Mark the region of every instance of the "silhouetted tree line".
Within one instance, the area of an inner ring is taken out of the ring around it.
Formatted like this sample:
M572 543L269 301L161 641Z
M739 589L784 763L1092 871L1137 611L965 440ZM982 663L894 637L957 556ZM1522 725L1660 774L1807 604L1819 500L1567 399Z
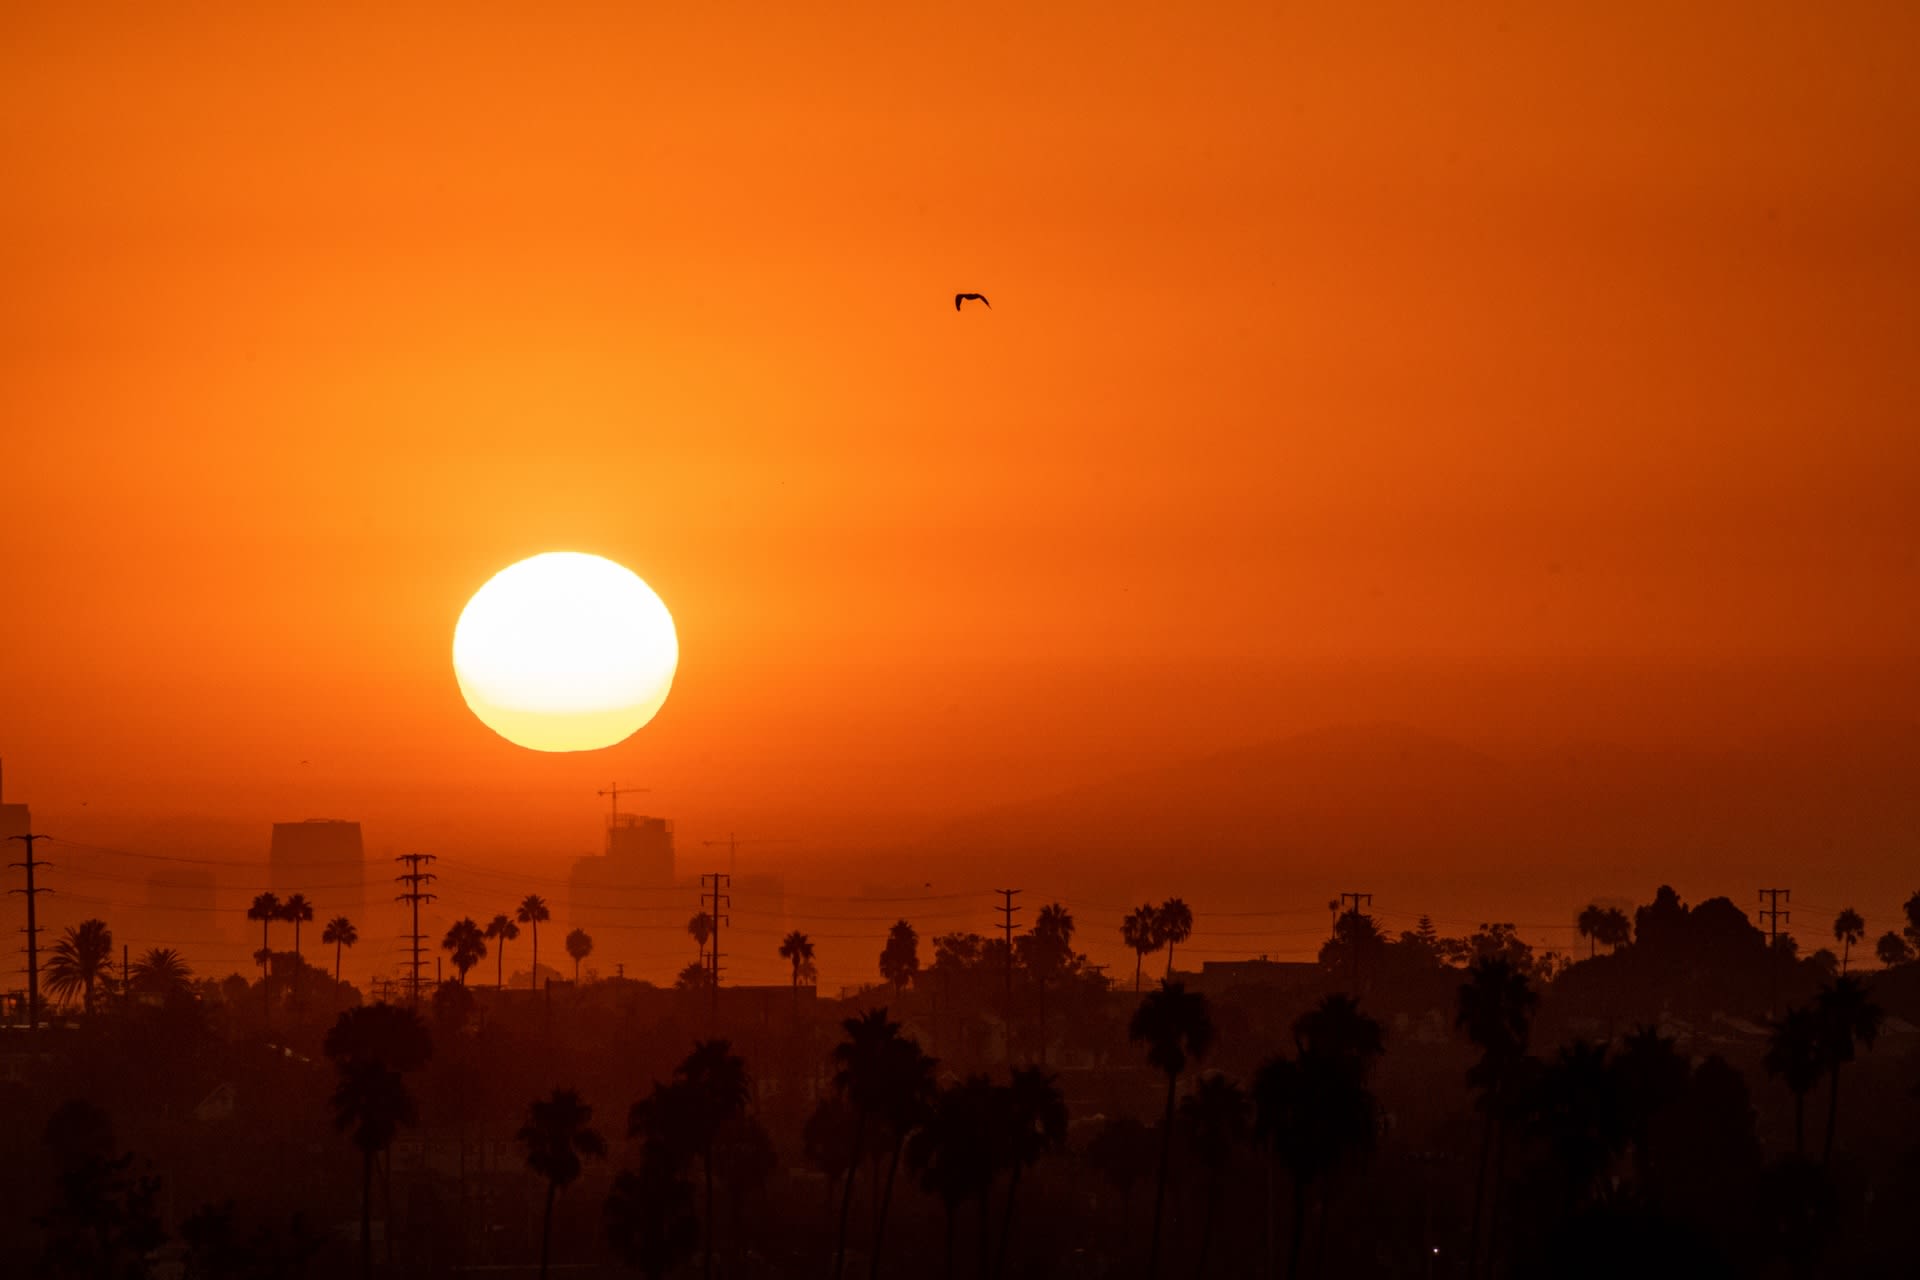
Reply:
M1150 992L1116 992L1073 946L1072 914L1050 903L1015 940L943 933L922 966L919 933L904 919L887 932L877 962L886 986L834 1002L796 999L815 957L804 933L780 940L796 998L716 1006L703 994L612 978L553 994L468 983L471 969L512 935L460 920L445 935L456 974L415 1007L372 1002L294 957L248 980L195 981L178 955L156 957L127 984L152 998L120 1000L104 923L69 930L58 996L93 1012L55 1036L8 1036L0 1098L23 1123L0 1129L0 1202L35 1274L51 1276L428 1274L467 1265L626 1267L648 1276L821 1274L1327 1276L1817 1275L1910 1260L1903 1204L1920 1203L1919 966L1909 956L1869 975L1842 971L1868 930L1855 911L1834 920L1838 955L1772 945L1724 898L1689 906L1666 887L1638 910L1582 914L1586 957L1542 957L1499 922L1448 939L1430 923L1390 936L1368 912L1340 912L1317 965L1281 981L1216 982L1169 967ZM1898 937L1920 936L1920 893ZM1164 910L1144 907L1129 917L1136 935ZM1190 912L1160 945L1195 932Z

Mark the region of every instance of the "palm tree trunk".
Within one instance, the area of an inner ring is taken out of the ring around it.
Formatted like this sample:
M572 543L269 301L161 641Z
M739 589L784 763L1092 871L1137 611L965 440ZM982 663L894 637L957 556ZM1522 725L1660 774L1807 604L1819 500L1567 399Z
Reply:
M1175 945L1170 940L1167 945L1167 952L1168 956L1167 965L1166 976L1170 981L1173 969Z
M1830 1166L1837 1124L1838 1085L1840 1074L1840 1064L1836 1062L1831 1066L1830 1081L1829 1112L1822 1159L1823 1166Z
M998 1250L997 1274L1004 1278L1008 1272L1012 1219L1018 1185L1024 1164L1016 1160L1012 1167L1002 1221Z
M1308 1203L1308 1182L1296 1172L1293 1184L1293 1219L1286 1280L1293 1280L1297 1277L1306 1227Z
M703 1168L705 1187L704 1275L708 1280L712 1280L714 1260L715 1236L714 1207L713 1144L709 1137L703 1157Z
M863 1145L866 1113L860 1110L857 1115L853 1146L845 1176L834 1259L833 1276L838 1280L843 1275L846 1239L850 1218L851 1197Z
M1195 1275L1203 1280L1207 1273L1207 1262L1214 1222L1215 1205L1219 1195L1219 1173L1216 1169L1210 1173L1207 1189L1200 1240L1197 1252Z
M336 984L338 984L340 979L342 948L343 943L336 941Z
M873 1247L870 1263L870 1280L878 1280L884 1229L889 1211L892 1191L904 1141L904 1134L897 1134L886 1177L874 1234Z
M1166 1104L1163 1125L1163 1138L1156 1190L1152 1237L1147 1272L1148 1280L1153 1280L1158 1274L1158 1267L1165 1195L1169 1175L1172 1129L1175 1111L1176 1074L1169 1071Z
M548 1272L552 1214L556 1195L557 1183L549 1179L542 1230L540 1261L540 1277L545 1280Z
M496 990L502 990L504 985L504 938L502 938L496 948L497 973L496 978Z
M1492 1147L1494 1117L1490 1108L1483 1134L1482 1150L1476 1180L1474 1201L1471 1219L1466 1274L1469 1280L1476 1274L1487 1179Z
M370 1280L373 1273L373 1252L371 1234L371 1202L373 1190L375 1154L370 1148L363 1151L363 1200L361 1229L362 1275Z
M538 938L537 921L531 925L532 943L532 963L530 987L538 991L538 973L537 946Z

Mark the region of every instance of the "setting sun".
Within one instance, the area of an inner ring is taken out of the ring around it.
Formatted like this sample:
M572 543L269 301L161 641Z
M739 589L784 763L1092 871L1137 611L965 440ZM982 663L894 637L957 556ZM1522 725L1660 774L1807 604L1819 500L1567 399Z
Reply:
M631 571L601 556L557 551L521 561L495 575L471 598L454 629L453 660L461 691L477 717L502 736L524 748L552 752L593 750L619 743L650 721L665 701L677 665L678 645L672 618L659 596Z

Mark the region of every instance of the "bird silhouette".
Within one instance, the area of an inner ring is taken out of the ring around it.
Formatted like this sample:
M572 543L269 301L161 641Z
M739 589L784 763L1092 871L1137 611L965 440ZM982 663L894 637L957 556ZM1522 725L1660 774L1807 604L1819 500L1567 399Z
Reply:
M954 304L956 311L961 310L963 302L967 300L979 300L991 310L991 302L981 293L969 292L955 294Z

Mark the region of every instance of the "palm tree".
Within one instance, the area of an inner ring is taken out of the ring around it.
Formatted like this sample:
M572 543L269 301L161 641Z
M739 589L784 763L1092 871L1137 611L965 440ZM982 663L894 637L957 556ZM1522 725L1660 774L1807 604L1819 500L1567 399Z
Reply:
M484 938L495 941L496 967L496 990L504 989L504 944L519 937L519 928L515 921L506 914L502 913L494 916L484 928Z
M1255 1132L1267 1154L1290 1173L1293 1196L1293 1222L1287 1274L1297 1275L1313 1184L1327 1177L1351 1152L1369 1147L1374 1135L1374 1101L1366 1082L1372 1063L1384 1049L1384 1034L1378 1022L1359 1012L1356 1001L1345 995L1332 995L1296 1020L1293 1028L1296 1056L1271 1058L1256 1070L1252 1090L1256 1111Z
M1194 1274L1207 1275L1207 1264L1221 1179L1235 1149L1246 1140L1249 1130L1249 1100L1244 1090L1232 1079L1218 1072L1202 1074L1192 1092L1182 1102L1180 1112L1191 1148L1209 1174L1201 1233Z
M1004 1277L1007 1273L1013 1209L1022 1171L1036 1163L1043 1153L1064 1145L1067 1127L1066 1105L1054 1077L1040 1067L1013 1068L1000 1113L1005 1129L1003 1149L1010 1173L999 1244L999 1274Z
M340 1063L339 1082L332 1099L337 1128L343 1132L352 1129L352 1140L363 1156L363 1200L361 1226L362 1276L373 1276L371 1217L374 1172L378 1156L390 1146L400 1127L415 1120L415 1103L398 1071L374 1059L354 1059Z
M978 1202L980 1235L979 1266L984 1277L988 1264L987 1238L989 1222L987 1198L1002 1155L998 1117L1004 1098L984 1075L972 1075L962 1082L937 1094L931 1113L909 1139L905 1158L925 1191L939 1197L945 1210L946 1274L952 1280L954 1257L955 1216L959 1205L970 1199Z
M1538 994L1529 985L1525 974L1504 956L1477 958L1469 967L1467 981L1459 986L1456 1025L1482 1053L1480 1061L1468 1072L1468 1083L1481 1092L1480 1104L1486 1116L1469 1240L1468 1275L1474 1274L1487 1187L1488 1168L1501 1132L1500 1117L1510 1098L1519 1065L1525 1056ZM1492 1162L1494 1182L1500 1181L1504 1147ZM1490 1240L1493 1233L1491 1221L1486 1234Z
M695 914L688 922L687 931L695 940L698 948L700 962L704 965L706 961L706 949L713 932L714 917L704 910Z
M778 954L791 962L794 1009L797 1015L798 991L800 986L803 966L812 962L814 955L814 944L807 934L795 929L787 935L779 945Z
M1870 1050L1876 1040L1885 1011L1869 999L1864 984L1848 976L1841 976L1816 996L1815 1012L1820 1024L1820 1050L1830 1073L1830 1106L1822 1162L1830 1165L1837 1123L1838 1087L1841 1067L1854 1059L1856 1041Z
M90 1016L94 1010L94 996L96 985L103 976L110 973L112 937L109 927L100 919L89 919L76 926L70 926L60 940L50 950L43 977L46 990L58 999L67 1000L77 993L83 997L83 1011Z
M1857 911L1850 907L1842 910L1837 916L1834 925L1834 938L1843 943L1842 974L1846 974L1847 964L1851 946L1859 942L1865 934L1865 921Z
M1590 943L1590 958L1596 954L1598 938L1604 927L1604 909L1597 904L1590 903L1580 911L1576 921L1578 935L1588 939Z
M464 987L467 974L486 954L485 936L472 917L465 917L451 924L442 940L441 947L448 952L452 963L456 969L459 983Z
M889 1080L898 1069L896 1062L901 1024L888 1020L886 1008L877 1008L842 1023L847 1038L831 1050L836 1072L832 1083L836 1093L852 1106L856 1116L851 1155L845 1175L833 1268L835 1280L843 1273L854 1174L863 1158L865 1140L869 1125L890 1107Z
M582 928L575 928L566 935L565 947L574 963L574 980L577 986L579 980L580 963L593 951L593 939Z
M1804 1110L1806 1095L1817 1082L1826 1064L1822 1052L1820 1014L1813 1008L1789 1008L1783 1018L1773 1025L1763 1065L1769 1075L1781 1078L1794 1096L1796 1157L1805 1157Z
M262 966L263 1010L271 1010L270 983L271 972L270 965L271 952L269 934L270 923L281 917L282 905L277 895L271 892L264 892L257 895L247 911L247 919L260 921L262 925L262 947L254 956Z
M1597 935L1598 941L1614 950L1627 943L1632 938L1632 923L1623 911L1617 907L1608 907L1601 913Z
M295 932L295 955L300 954L300 924L314 920L315 910L302 893L295 893L290 895L280 907L280 917L293 924Z
M604 1139L590 1124L593 1109L572 1089L554 1088L549 1097L531 1103L528 1118L515 1136L525 1149L528 1168L548 1181L541 1241L540 1276L548 1275L552 1213L558 1191L579 1179L584 1159L604 1156L607 1149Z
M170 997L187 992L192 976L192 971L178 951L167 947L152 947L132 965L129 977L131 985L144 993Z
M1166 977L1172 978L1175 944L1186 941L1191 935L1193 924L1193 916L1190 908L1181 898L1176 897L1166 900L1158 909L1155 916L1155 935L1166 944L1168 956Z
M1147 1273L1150 1280L1157 1275L1164 1202L1169 1173L1178 1078L1190 1059L1204 1059L1215 1037L1208 1000L1203 994L1188 992L1183 984L1164 979L1159 990L1148 995L1137 1007L1130 1022L1129 1037L1133 1042L1147 1044L1149 1063L1167 1075L1167 1093L1163 1120L1162 1145L1156 1192L1153 1233Z
M1068 909L1057 901L1040 909L1031 933L1022 938L1026 965L1034 979L1038 998L1040 1057L1042 1064L1046 1061L1048 1042L1046 1027L1046 986L1051 977L1069 967L1073 958L1071 942L1075 927L1074 919Z
M878 1092L878 1118L892 1136L891 1155L875 1222L873 1247L870 1258L870 1280L877 1280L880 1271L884 1231L889 1212L893 1187L905 1144L913 1132L926 1121L934 1101L936 1061L924 1053L913 1039L897 1038L885 1043Z
M336 946L336 984L340 981L342 949L357 945L358 935L356 927L348 917L341 915L330 919L323 930L323 944L331 944Z
M714 1218L714 1146L716 1137L728 1122L743 1114L751 1094L751 1081L742 1058L732 1052L729 1040L697 1041L692 1052L675 1070L676 1083L684 1090L688 1103L686 1121L690 1126L690 1136L702 1154L705 1182L705 1275L712 1280L716 1225Z
M520 924L530 926L532 946L532 986L538 990L538 924L552 918L547 902L537 894L527 894L518 908L514 919Z
M1123 918L1121 929L1123 943L1136 952L1136 993L1141 989L1141 971L1144 955L1158 951L1165 943L1165 939L1158 933L1158 911L1152 904L1144 904Z

